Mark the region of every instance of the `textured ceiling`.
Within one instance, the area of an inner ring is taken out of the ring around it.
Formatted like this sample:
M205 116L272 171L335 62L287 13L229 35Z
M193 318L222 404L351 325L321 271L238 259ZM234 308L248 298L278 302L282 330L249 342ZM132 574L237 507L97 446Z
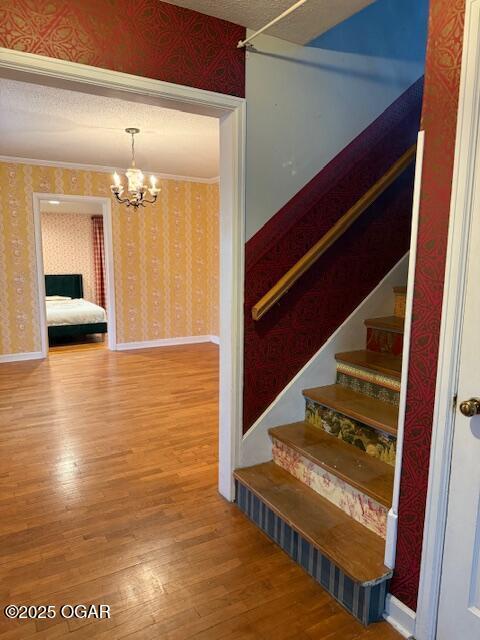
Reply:
M137 164L143 171L201 178L218 177L219 149L219 128L218 119L119 99L93 95L10 80L0 79L0 154L6 156L124 168L130 164L130 137L123 131L127 127L138 127L142 131L136 138L136 152Z
M268 34L299 44L305 44L376 0L308 0L305 4L267 31ZM293 5L296 0L165 0L171 4L195 10L199 12L227 20L254 30L259 29Z

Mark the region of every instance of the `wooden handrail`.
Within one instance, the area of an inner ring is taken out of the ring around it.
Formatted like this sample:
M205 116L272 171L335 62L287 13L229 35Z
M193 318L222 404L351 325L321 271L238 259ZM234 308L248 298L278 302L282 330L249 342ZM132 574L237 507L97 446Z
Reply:
M357 219L392 183L413 162L416 152L416 145L412 145L388 170L323 236L311 249L304 254L292 268L288 270L266 294L252 307L252 320L258 320L264 315L321 256L332 244L342 236L345 232Z

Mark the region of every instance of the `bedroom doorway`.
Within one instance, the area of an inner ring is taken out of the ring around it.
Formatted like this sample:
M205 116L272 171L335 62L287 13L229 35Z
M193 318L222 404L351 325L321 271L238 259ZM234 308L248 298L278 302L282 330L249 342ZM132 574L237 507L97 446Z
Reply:
M33 204L38 281L38 299L42 352L45 357L52 345L77 343L81 341L106 341L109 349L114 350L116 346L115 303L111 213L110 199L88 196L69 196L62 194L33 193Z

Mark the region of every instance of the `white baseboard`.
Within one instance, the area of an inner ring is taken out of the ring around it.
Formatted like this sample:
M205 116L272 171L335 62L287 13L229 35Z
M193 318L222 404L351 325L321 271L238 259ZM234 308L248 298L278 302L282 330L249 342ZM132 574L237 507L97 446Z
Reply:
M405 283L407 279L408 255L407 253L352 313L287 385L243 437L240 450L240 467L255 465L272 459L271 444L268 428L304 419L305 403L302 393L303 389L335 383L336 370L335 353L365 348L366 334L365 319L385 315L391 315L394 303L393 287Z
M116 350L122 351L149 348L153 348L171 346L193 344L211 342L215 344L219 344L219 340L218 336L206 335L201 336L190 336L160 339L140 342L120 343L116 344Z
M45 357L41 350L36 352L26 352L0 355L0 363L23 361L41 359Z
M412 610L391 594L388 594L386 600L386 607L384 615L384 619L391 625L405 638L412 638L415 631L415 623L416 615L414 611Z

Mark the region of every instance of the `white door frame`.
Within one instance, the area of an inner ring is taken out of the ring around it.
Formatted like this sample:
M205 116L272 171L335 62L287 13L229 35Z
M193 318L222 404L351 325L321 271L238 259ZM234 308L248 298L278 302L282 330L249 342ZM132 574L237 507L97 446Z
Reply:
M104 197L42 193L33 192L32 197L33 205L35 244L38 306L42 357L48 357L48 329L46 319L44 265L41 226L41 201L54 199L63 202L82 202L97 203L101 208L101 214L103 218L104 237L107 324L108 330L107 337L109 350L116 350L116 306L115 299L114 266L112 227L111 200Z
M434 414L429 479L423 541L421 571L415 630L415 639L420 640L435 640L436 633L447 511L455 412L456 408L454 401L457 392L459 355L464 303L467 258L469 245L469 233L472 217L472 201L476 163L477 181L480 175L476 150L479 131L480 109L480 0L466 0L465 27L453 179L446 269Z
M233 471L237 463L242 434L243 362L243 321L245 210L245 143L246 101L241 98L71 62L23 52L0 48L0 76L41 84L120 98L217 117L220 121L220 355L219 430L219 491L228 500L234 500Z

